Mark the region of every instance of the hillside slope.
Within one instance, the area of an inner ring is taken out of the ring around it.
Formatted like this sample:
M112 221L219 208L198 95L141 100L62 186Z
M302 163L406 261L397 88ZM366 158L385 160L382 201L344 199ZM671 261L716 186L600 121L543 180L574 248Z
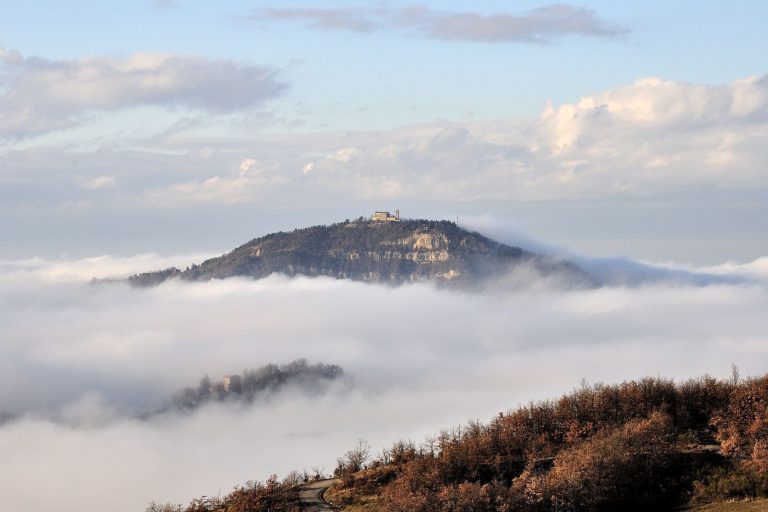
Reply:
M476 232L470 232L449 221L407 220L396 222L379 222L360 220L274 233L255 239L227 253L181 271L175 268L135 275L130 278L133 283L141 285L157 284L169 278L192 280L222 279L235 276L262 278L274 273L290 275L323 276L369 282L399 283L417 281L433 281L461 286L466 286L501 277L520 265L546 276L557 275L573 284L590 284L590 277L575 265L539 255L494 241Z
M678 383L657 377L612 384L585 385L554 400L534 402L500 413L485 423L475 421L437 433L420 444L401 440L375 453L363 439L338 458L333 481L326 478L318 468L314 474L291 472L281 484L274 475L266 483L250 483L223 497L194 499L183 512L297 512L301 510L340 510L348 512L526 512L703 511L736 511L766 510L768 491L768 374L756 378L720 380L707 376ZM183 510L171 503L165 507L147 508L147 512L167 512ZM749 503L723 503L737 500L754 500Z

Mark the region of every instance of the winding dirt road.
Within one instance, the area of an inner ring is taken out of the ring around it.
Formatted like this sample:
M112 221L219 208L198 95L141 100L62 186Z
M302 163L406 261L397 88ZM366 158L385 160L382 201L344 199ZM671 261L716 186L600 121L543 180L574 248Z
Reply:
M302 510L312 512L333 511L331 507L323 498L323 493L331 486L339 482L339 479L327 479L309 482L300 486L299 495Z

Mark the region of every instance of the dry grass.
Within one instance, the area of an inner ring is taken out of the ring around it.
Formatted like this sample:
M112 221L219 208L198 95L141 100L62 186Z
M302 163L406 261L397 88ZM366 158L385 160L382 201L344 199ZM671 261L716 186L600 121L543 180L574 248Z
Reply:
M756 499L758 500L714 503L688 507L679 510L686 512L764 512L768 511L768 499Z
M346 512L375 512L381 510L381 503L382 499L381 492L383 485L394 477L396 469L392 465L366 469L353 474L354 485L347 487L340 485L335 485L326 490L324 498L331 503L341 507Z
M379 504L381 500L380 495L366 495L354 494L348 489L343 489L337 485L328 489L324 494L324 499L333 504L345 504L343 507L344 512L375 512L380 510Z

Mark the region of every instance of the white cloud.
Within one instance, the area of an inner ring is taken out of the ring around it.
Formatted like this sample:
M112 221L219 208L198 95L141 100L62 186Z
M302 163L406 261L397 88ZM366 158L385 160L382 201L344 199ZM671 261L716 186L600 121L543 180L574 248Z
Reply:
M762 164L768 156L768 150L762 142L768 133L768 79L751 77L720 86L694 85L656 79L642 79L631 85L584 97L576 103L545 107L538 120L432 124L385 131L294 135L291 145L275 135L275 145L263 153L247 148L254 159L272 164L274 172L284 177L272 194L301 200L321 194L329 198L353 196L374 199L419 199L468 202L487 200L554 200L580 198L667 195L702 187L733 188L768 187L768 177ZM249 196L235 194L220 199L226 203L232 196L249 201ZM290 170L301 167L303 178Z
M249 173L251 169L258 165L258 161L248 158L242 161L239 167L240 174L245 175Z
M278 95L286 88L274 68L236 61L170 54L135 54L126 58L98 57L75 60L50 60L41 58L23 57L19 52L2 50L0 59L0 137L18 137L42 133L79 124L89 112L108 111L144 105L177 106L201 110L211 113L231 112L252 107Z
M730 261L719 265L700 268L694 270L697 270L715 275L724 276L735 276L759 280L768 281L768 257L762 257L746 263L741 263L734 261ZM691 270L691 266L685 266L673 264L667 264L666 267L675 270L683 269L684 270Z
M84 181L81 184L82 187L89 190L95 190L110 187L114 185L116 181L116 177L112 176L97 176L97 177Z
M0 260L0 281L10 281L23 283L38 282L88 282L94 279L101 279L124 278L136 273L145 272L176 266L181 269L194 263L198 263L216 255L206 253L165 256L152 253L129 256L114 256L106 255L77 259L63 259L53 260L41 258L34 258L23 260Z
M334 161L342 163L346 163L353 159L360 153L359 149L352 147L346 147L338 150L334 153L328 156L328 158Z
M595 143L597 136L608 136L618 128L619 136L638 135L632 131L641 131L655 139L654 132L667 136L670 130L677 129L682 135L691 130L699 130L714 126L725 132L732 123L765 123L768 119L768 79L764 77L753 77L737 80L728 85L716 86L689 84L651 77L638 80L633 84L595 95L584 96L577 103L560 105L557 109L548 104L539 120L544 130L551 138L555 149L562 150L577 143L580 138L586 138L588 143Z
M234 204L250 202L262 196L272 193L286 182L286 178L279 175L266 175L262 173L244 172L240 171L238 176L232 177L223 177L218 175L199 181L181 183L151 191L144 198L145 204L157 208L176 208L184 206L214 203L219 204Z

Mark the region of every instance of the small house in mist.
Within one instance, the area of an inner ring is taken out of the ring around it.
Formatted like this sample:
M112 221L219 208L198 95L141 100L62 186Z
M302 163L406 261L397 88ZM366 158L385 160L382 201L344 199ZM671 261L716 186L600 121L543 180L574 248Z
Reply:
M240 393L242 390L242 380L241 376L237 375L227 375L223 377L221 382L225 391L227 392Z

